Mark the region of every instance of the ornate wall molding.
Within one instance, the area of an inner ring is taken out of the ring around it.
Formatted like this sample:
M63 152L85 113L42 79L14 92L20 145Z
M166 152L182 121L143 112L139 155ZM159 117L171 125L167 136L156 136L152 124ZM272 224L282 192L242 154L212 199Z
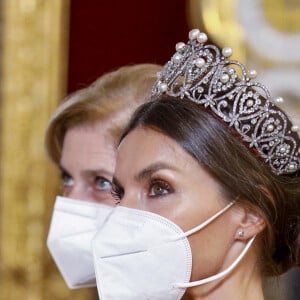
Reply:
M188 9L187 10L191 28L199 28L208 33L210 38L221 47L224 47L230 45L234 50L235 58L243 62L246 62L246 52L243 29L241 27L237 22L236 17L236 9L238 0L187 0Z
M44 150L43 141L46 124L52 112L65 93L66 79L69 12L69 0L3 0L3 30L2 85L1 120L0 205L0 298L4 300L14 299L28 299L32 300L51 299L88 299L91 294L91 290L76 291L69 291L49 256L46 246L46 240L52 207L58 184L58 177L54 169L47 160Z

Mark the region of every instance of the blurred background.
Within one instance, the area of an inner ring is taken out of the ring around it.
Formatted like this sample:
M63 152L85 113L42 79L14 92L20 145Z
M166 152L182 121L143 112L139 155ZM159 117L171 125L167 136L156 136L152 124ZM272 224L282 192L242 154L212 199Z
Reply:
M300 0L154 0L150 1L48 0L0 0L0 300L97 299L95 289L69 290L63 281L46 248L46 241L55 195L60 192L58 173L47 159L44 150L44 132L50 115L67 94L86 86L104 73L124 65L144 62L164 64L173 53L177 42L187 40L188 31L195 27L208 33L211 40L222 46L229 45L235 50L233 56L258 71L258 79L267 85L274 97L281 96L286 99L285 104L296 124L300 124ZM294 270L278 281L269 280L266 292L268 300L291 300L300 299L300 271Z

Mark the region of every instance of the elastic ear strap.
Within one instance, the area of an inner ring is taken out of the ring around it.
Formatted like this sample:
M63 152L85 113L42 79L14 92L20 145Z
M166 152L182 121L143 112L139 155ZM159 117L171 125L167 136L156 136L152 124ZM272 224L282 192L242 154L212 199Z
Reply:
M189 236L198 231L199 231L208 225L217 218L231 207L235 202L235 200L228 204L214 215L204 222L197 226L183 233L178 235L175 237L170 239L171 241L175 241L185 237Z
M253 236L248 242L247 244L241 253L238 257L228 268L221 272L217 274L207 278L197 281L195 281L187 283L175 283L174 286L178 288L186 288L198 286L202 285L221 278L224 277L234 269L239 263L243 258L252 244L256 236Z

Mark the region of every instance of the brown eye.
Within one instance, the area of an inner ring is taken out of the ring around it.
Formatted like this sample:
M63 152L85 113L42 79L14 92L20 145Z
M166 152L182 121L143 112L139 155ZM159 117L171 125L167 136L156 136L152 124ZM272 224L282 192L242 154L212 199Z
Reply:
M165 195L170 193L172 190L169 184L164 181L160 180L155 180L157 181L152 182L150 186L149 192L149 196L153 197L157 197Z

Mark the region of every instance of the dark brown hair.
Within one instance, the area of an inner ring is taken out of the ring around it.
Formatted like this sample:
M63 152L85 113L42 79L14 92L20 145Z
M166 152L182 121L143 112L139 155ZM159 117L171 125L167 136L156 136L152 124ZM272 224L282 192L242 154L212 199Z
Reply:
M156 130L175 140L181 146L215 177L231 198L237 197L240 202L254 210L263 217L267 225L261 236L262 243L261 252L261 270L264 275L279 275L294 266L299 265L299 261L300 201L300 180L299 173L287 176L277 175L272 172L267 164L260 160L232 133L230 129L200 106L186 99L178 100L171 97L162 97L164 98L144 104L136 111L122 136L121 140L131 131L140 126Z

